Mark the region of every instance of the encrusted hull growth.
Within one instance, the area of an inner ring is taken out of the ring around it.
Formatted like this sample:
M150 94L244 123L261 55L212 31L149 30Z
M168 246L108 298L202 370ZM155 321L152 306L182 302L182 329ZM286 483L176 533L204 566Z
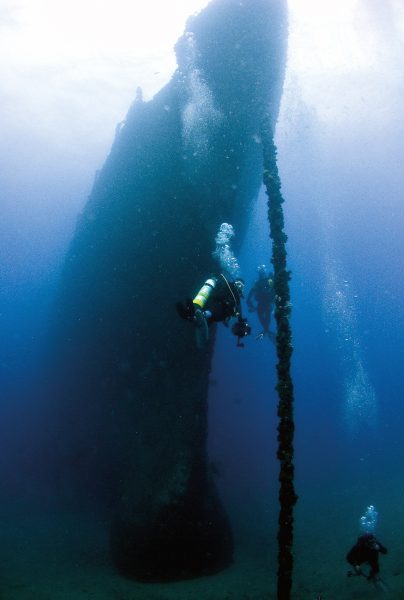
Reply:
M159 510L151 510L147 507L135 516L130 516L126 519L123 510L113 523L111 534L111 547L113 559L122 574L128 577L147 582L159 582L193 578L215 573L232 564L233 544L231 531L226 514L212 484L208 484L204 489L192 490L182 496L176 501L164 504Z

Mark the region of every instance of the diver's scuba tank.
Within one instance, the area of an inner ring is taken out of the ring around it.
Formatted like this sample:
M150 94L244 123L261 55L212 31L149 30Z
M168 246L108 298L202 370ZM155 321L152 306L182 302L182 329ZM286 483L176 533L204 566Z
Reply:
M213 278L208 278L193 300L193 304L195 304L203 310L207 301L216 285L216 280Z

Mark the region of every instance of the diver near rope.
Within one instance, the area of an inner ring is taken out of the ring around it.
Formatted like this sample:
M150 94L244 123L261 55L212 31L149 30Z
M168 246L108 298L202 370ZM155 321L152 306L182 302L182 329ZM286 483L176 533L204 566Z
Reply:
M353 546L347 554L346 559L353 567L355 571L348 571L347 575L351 577L354 576L364 576L367 580L376 584L381 583L379 576L379 553L383 554L387 554L387 550L376 538L372 533L365 533L358 537L356 544ZM364 573L361 568L361 564L367 564L370 568L369 574Z
M197 347L203 348L208 340L208 327L215 322L221 322L227 327L231 318L238 318L232 326L232 332L237 338L237 346L242 348L243 344L239 341L251 333L251 329L246 320L242 315L241 300L243 296L244 282L241 278L237 278L233 281L222 273L218 276L207 279L193 300L189 299L184 303L178 302L175 306L180 317L193 323L196 328Z
M273 274L268 272L265 265L260 265L257 269L258 277L252 288L250 290L247 297L247 305L250 313L256 311L260 323L262 327L262 332L255 338L258 340L262 340L266 334L273 341L274 335L269 329L271 313L273 309L275 298L273 278ZM257 303L254 307L253 299Z

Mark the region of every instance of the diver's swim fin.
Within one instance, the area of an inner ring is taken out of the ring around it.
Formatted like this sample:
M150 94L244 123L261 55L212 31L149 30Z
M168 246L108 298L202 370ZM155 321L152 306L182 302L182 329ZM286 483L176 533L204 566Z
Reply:
M203 311L199 309L195 311L194 322L196 327L195 332L196 342L197 348L202 349L205 347L209 338L207 321L205 315Z
M380 577L377 576L373 578L373 582L375 587L376 588L380 591L387 594L388 588L387 586Z

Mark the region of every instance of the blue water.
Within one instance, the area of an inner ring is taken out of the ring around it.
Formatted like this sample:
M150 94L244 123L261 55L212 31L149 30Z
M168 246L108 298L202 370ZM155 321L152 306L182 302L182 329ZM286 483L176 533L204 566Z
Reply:
M324 149L315 149L315 125L302 139L283 137L278 133L279 164L284 190L293 311L292 318L294 343L293 374L295 388L297 508L296 534L297 564L305 571L315 590L315 580L334 598L365 597L379 592L355 585L344 587L344 553L359 532L359 518L370 503L376 504L380 517L376 532L393 551L382 561L392 597L401 597L402 582L397 549L401 532L402 509L403 421L403 305L404 279L402 270L404 213L400 197L398 166L393 152L390 161L374 140L368 155L361 152L360 161L356 155L361 142L346 134L351 146L345 147L346 141L324 136ZM270 344L250 340L244 350L232 349L228 331L221 334L215 358L214 377L224 376L225 384L211 389L212 428L211 451L229 465L230 490L225 481L221 485L241 531L248 537L256 525L266 543L276 531L276 513L271 505L278 468L274 460L276 416L274 349ZM240 259L241 268L251 286L257 264L269 262L268 227L265 219L266 199L262 191ZM391 132L389 143L397 153L402 152L402 142ZM322 155L327 150L338 156L339 149L344 156L337 165ZM262 515L267 528L265 532L256 522L257 513ZM336 577L340 587L338 592L329 585ZM380 165L375 178L373 172L375 161ZM367 140L370 132L359 132ZM261 536L255 531L255 543ZM251 318L257 332L260 328Z
M404 315L404 214L402 196L403 116L392 114L381 129L376 118L351 130L324 129L317 121L309 119L303 131L296 132L284 116L275 132L283 190L291 286L293 343L292 373L295 387L295 453L297 502L295 529L295 598L309 598L323 592L325 598L367 598L379 595L365 581L347 581L345 555L359 533L359 520L366 507L374 503L380 516L376 532L390 552L380 560L391 598L404 598L404 574L400 541L404 531L403 479L404 451L403 430L404 356L403 347ZM209 393L209 449L221 494L231 519L236 539L236 565L229 575L210 580L209 596L202 581L191 583L186 587L145 587L120 581L109 561L107 542L107 522L104 514L90 514L80 506L56 507L46 481L39 476L48 463L48 456L32 459L31 450L38 437L52 429L36 386L39 358L46 341L46 328L60 269L80 206L65 201L63 227L51 228L46 209L38 208L38 220L27 224L23 211L24 195L13 197L10 184L1 230L0 349L1 402L0 411L0 518L3 540L0 557L0 598L26 600L33 598L225 598L261 598L275 587L276 569L277 496L278 486L275 347L269 340L255 341L259 326L254 314L250 319L254 334L238 349L229 330L219 326ZM266 216L266 198L262 189L237 258L248 290L254 281L258 264L270 264L271 251ZM12 211L13 201L21 208Z
M328 174L316 171L314 163L304 170L305 180L300 187L289 173L290 163L279 139L281 173L283 177L293 309L293 375L295 387L296 449L296 486L299 499L296 509L296 581L307 593L295 597L313 597L311 593L346 585L344 556L359 531L358 520L367 504L375 503L380 515L378 534L391 552L382 559L383 574L397 595L402 583L399 540L403 521L401 473L404 459L402 395L403 391L403 323L402 216L398 205L394 215L382 200L381 183L356 200L368 175L365 168L347 183L344 177L337 195L334 189L327 190ZM275 346L267 340L256 342L253 334L243 349L237 348L229 330L220 329L211 377L209 446L212 460L218 465L218 484L235 529L238 555L247 552L260 566L264 559L270 560L269 575L274 581L276 572L277 486L276 439ZM13 523L8 510L18 499L24 513L43 485L32 476L36 469L25 456L27 420L42 419L32 386L27 390L23 380L35 371L37 354L43 343L42 333L55 283L54 271L50 268L48 277L29 282L14 275L11 257L2 292L2 420L4 427L1 446L3 520ZM25 524L17 513L16 522L4 533L3 560L13 563L5 598L28 598L36 576L40 585L46 564L36 559L33 577L32 543L46 548L45 554L55 548L43 531L54 540L64 538L63 551L54 560L55 577L69 589L69 576L65 576L67 550L80 557L80 542L70 538L79 520L60 514L44 524L35 515ZM271 261L263 191L238 260L248 288L253 282L257 265ZM363 582L354 581L342 594L369 593ZM103 576L114 577L104 553L101 559ZM327 231L328 201L337 224ZM25 568L21 553L29 567L29 581L18 586ZM88 551L91 563L104 544L101 535L100 547ZM254 335L260 330L253 314L251 320ZM76 592L74 597L91 597L91 592ZM390 182L389 173L381 172L379 176ZM88 535L100 529L101 518ZM395 190L391 191L390 202L394 204ZM83 528L91 528L85 516ZM95 582L85 584L94 590ZM322 203L320 212L315 202Z

